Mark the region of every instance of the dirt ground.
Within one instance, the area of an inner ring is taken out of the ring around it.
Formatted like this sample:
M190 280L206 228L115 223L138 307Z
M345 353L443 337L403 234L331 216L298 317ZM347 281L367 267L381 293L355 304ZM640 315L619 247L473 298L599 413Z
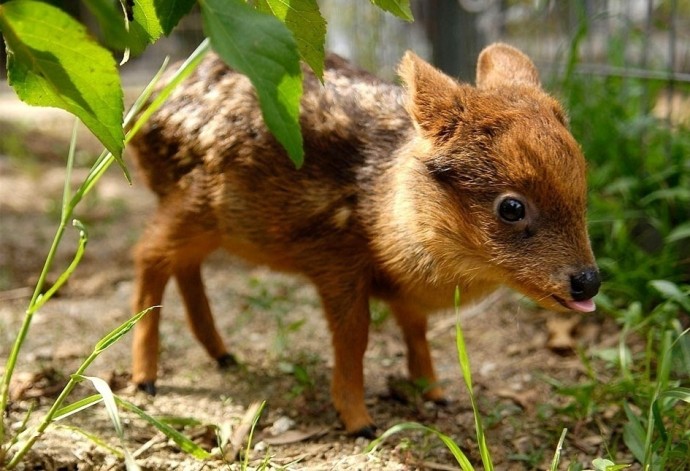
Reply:
M248 454L251 468L265 464L272 469L458 469L457 463L438 439L421 433L404 433L390 438L374 453L364 454L368 440L346 437L329 402L329 381L332 364L329 334L313 289L300 279L272 273L260 267L248 267L220 252L211 258L203 271L219 328L242 366L234 371L219 371L188 332L177 291L171 284L164 301L159 393L154 399L135 392L129 384L129 336L109 348L86 373L106 379L117 394L139 405L151 415L192 419L179 429L209 451L217 447L216 430L232 434L253 402L267 401ZM574 382L587 377L581 359L572 349L554 347L554 335L575 343L585 358L615 340L614 326L601 315L566 316L537 309L514 294L503 290L477 306L463 308L461 316L470 355L474 384L496 470L547 469L563 428L568 428L560 469L575 461L589 467L593 458L604 456L609 431L605 420L578 421L559 411L568 401L552 391L551 381ZM129 253L156 201L136 179L131 188L117 168L113 166L75 215L89 228L87 255L66 286L35 317L13 379L13 398L6 423L14 431L33 407L30 424L38 422L70 375L102 336L128 318L133 272ZM72 121L61 113L23 107L8 93L0 95L0 351L0 369L4 365L58 221L67 143ZM414 421L429 425L452 437L478 467L481 463L475 442L473 416L457 360L454 312L439 313L431 319L429 336L438 372L451 402L445 408L423 402L400 385L405 373L405 353L400 332L377 303L365 364L367 403L381 431L401 422ZM26 459L24 469L71 470L124 469L123 461L103 445L119 448L121 444L100 404L51 426ZM132 413L123 411L126 445L143 469L236 469L241 465L217 459L203 462L182 453L176 445ZM49 280L53 280L71 259L76 243L76 230L69 228ZM78 183L98 147L91 139L83 138L84 151L77 156L81 167L72 175ZM73 392L68 403L94 393L84 384ZM100 445L79 431L99 437Z

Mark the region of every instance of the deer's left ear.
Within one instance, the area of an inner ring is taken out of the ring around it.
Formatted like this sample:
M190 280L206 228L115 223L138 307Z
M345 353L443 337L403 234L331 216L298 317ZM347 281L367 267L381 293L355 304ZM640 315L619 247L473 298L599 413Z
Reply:
M514 47L501 43L496 43L487 47L480 53L477 65L476 84L479 89L499 88L511 85L526 85L541 88L538 70L532 61L523 53Z

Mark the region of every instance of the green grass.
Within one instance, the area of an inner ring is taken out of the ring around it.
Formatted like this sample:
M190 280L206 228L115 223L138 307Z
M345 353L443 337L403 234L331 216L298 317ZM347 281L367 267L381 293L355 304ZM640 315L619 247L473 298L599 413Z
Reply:
M606 438L610 453L632 454L645 470L688 469L690 465L690 338L683 326L690 325L690 129L669 125L663 117L652 116L649 109L661 96L665 83L628 78L583 76L571 72L561 79L561 91L570 113L572 132L581 144L589 164L590 202L590 233L604 283L597 304L618 323L620 332L616 347L596 352L593 358L583 358L589 377L579 384L557 385L556 390L571 400L565 413L585 423L608 409L619 411L609 421L611 434ZM623 45L614 39L609 46L609 64L623 66ZM575 39L569 70L573 70L578 44Z
M665 300L663 294L649 287L649 281L659 279L687 286L690 282L690 129L669 126L663 118L652 116L647 108L658 99L665 83L618 77L591 77L572 73L562 79L561 88L570 115L572 132L581 144L589 163L590 211L590 233L606 287L598 301L611 312L626 308L631 302L639 302L645 311L651 311ZM610 64L620 66L620 53L610 52ZM685 92L690 94L690 86L685 85Z
M469 357L459 316L460 296L459 288L456 288L455 296L456 324L456 343L458 363L472 407L475 426L475 437L483 470L490 471L494 469L494 465L483 422L483 418L475 398ZM420 432L427 436L435 437L447 448L455 459L460 469L464 471L475 471L476 467L461 448L452 438L436 428L413 422L404 422L396 425L388 429L378 438L370 443L365 452L372 453L386 440L393 436L401 433ZM559 440L555 444L550 466L550 471L558 471L568 429L562 429ZM617 465L611 461L599 458L595 458L592 463L597 471L612 471L626 467L628 465ZM537 466L542 460L541 449L529 456L524 455L511 457L512 461L521 461L533 468Z
M456 317L456 344L459 364L472 407L475 424L476 437L484 470L490 471L494 469L490 451L487 443L482 421L482 417L479 412L473 391L472 378L469 359L463 333L459 319L460 293L456 287L455 297ZM444 444L451 453L463 471L471 471L475 469L468 457L451 437L432 427L413 422L406 422L391 427L369 445L366 451L368 453L374 452L382 442L392 436L402 432L422 432L428 435L434 436Z

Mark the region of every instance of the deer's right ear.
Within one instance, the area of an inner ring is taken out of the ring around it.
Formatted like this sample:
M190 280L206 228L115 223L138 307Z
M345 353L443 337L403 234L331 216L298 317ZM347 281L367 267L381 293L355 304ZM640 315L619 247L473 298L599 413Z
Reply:
M469 101L467 96L473 88L461 84L432 66L408 50L404 56L398 69L398 73L407 91L407 98L406 107L416 127L423 135L436 141L444 141L451 137L462 122Z
M526 85L541 88L538 70L532 61L518 49L503 43L495 43L485 48L480 54L478 58L476 80L477 87L481 89L499 88L511 85Z

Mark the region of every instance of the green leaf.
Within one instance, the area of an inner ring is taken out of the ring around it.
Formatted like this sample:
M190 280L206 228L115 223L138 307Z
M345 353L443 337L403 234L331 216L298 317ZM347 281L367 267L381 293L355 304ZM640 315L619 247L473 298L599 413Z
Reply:
M154 4L156 0L137 0L134 4L133 11L134 23L138 24L145 33L149 43L153 43L164 34L164 29Z
M167 36L179 22L181 18L187 14L191 9L195 2L195 0L155 0L154 2L155 11L163 33ZM151 0L147 0L143 2L136 1L136 4L141 3L151 4ZM134 16L137 21L137 12L135 7Z
M311 68L320 79L323 75L325 53L324 48L326 33L326 22L320 12L316 0L258 0L259 10L272 14L283 22L293 34L301 57Z
M173 440L183 451L198 459L206 459L210 457L210 453L205 450L185 436L166 424L154 418L132 403L115 395L115 400L124 408L133 412L160 431L169 438Z
M179 22L182 17L188 13L196 0L136 0L132 9L133 19L131 26L140 28L146 35L149 43L153 43L163 35L168 35Z
M690 404L690 388L682 387L678 387L673 389L667 390L660 394L659 399L664 399L668 398L676 400L681 400Z
M82 399L75 402L67 406L60 408L56 413L52 421L57 421L61 420L81 411L90 407L93 405L103 401L103 396L96 394Z
M285 25L274 17L253 9L242 0L200 0L205 32L210 37L212 46L226 63L249 78L256 90L262 110L264 121L275 137L283 146L297 167L302 165L304 156L302 139L299 123L299 105L302 92L302 77L297 46L292 35Z
M414 21L414 18L410 8L410 4L409 0L371 0L372 3L382 9L391 13L400 18L410 22Z
M623 427L623 439L625 444L639 462L644 462L645 454L645 448L646 432L639 419L633 411L628 402L624 402L624 410L628 420Z
M653 280L647 283L666 299L674 301L683 306L686 310L690 311L690 297L681 291L678 285L667 280Z
M618 471L630 467L630 465L624 464L617 465L613 462L607 459L597 458L592 461L593 466L596 471Z
M677 226L670 232L666 238L666 242L670 243L685 239L690 238L690 222L686 222Z
M20 99L31 105L59 107L78 116L125 168L121 158L124 136L122 128L123 100L119 76L115 62L110 53L92 40L82 25L60 9L39 1L29 0L15 0L0 5L0 29L4 36L8 53L7 69L9 83L15 90Z
M130 318L105 336L94 346L94 354L99 354L116 342L123 336L130 331L139 320L151 310L160 306L153 306L138 313Z
M84 4L94 16L99 25L105 44L114 49L119 50L129 49L133 55L137 55L141 53L151 41L151 37L136 20L129 23L129 29L127 26L126 19L122 10L117 3L110 0L84 0Z

